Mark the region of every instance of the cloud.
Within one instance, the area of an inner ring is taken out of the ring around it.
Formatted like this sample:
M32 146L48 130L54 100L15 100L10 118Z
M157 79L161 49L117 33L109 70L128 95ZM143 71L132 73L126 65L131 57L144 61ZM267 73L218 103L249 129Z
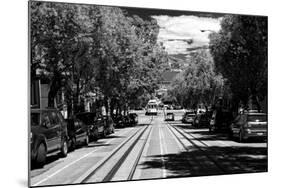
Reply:
M151 16L156 19L160 28L158 39L158 42L163 42L164 45L169 54L187 53L187 48L193 48L208 45L209 41L208 36L211 31L219 31L220 27L220 18L199 17L197 16L179 16L175 17L164 15L160 16ZM192 43L186 41L188 40L192 40ZM204 32L200 30L208 30Z

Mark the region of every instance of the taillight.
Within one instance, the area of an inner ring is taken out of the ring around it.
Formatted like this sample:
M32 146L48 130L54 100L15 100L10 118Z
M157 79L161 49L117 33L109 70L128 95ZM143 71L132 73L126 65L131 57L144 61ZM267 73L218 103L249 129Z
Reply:
M30 135L30 139L32 143L32 137L33 135L31 131Z

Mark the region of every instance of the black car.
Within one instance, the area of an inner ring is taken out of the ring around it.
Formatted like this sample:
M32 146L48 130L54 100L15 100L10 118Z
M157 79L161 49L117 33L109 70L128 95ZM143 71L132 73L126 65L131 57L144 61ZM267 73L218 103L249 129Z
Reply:
M68 140L67 125L59 111L55 109L31 109L31 160L32 164L37 165L41 167L44 166L46 159L47 155L51 154L58 153L63 157L66 157L68 152Z
M228 111L216 110L214 110L211 118L209 126L209 130L210 132L219 131L224 131L228 132L229 130L229 126L231 123L233 119L232 113Z
M105 122L105 130L107 135L111 134L115 132L115 128L113 127L115 127L113 119L110 117L112 116L104 115L103 118Z
M79 119L83 122L83 123L87 125L89 129L89 134L90 140L99 140L97 139L101 136L106 136L105 123L103 119L103 116L99 114L92 112L82 112L84 113L79 113L74 116Z
M74 150L78 144L88 145L89 141L89 127L86 125L80 120L76 118L72 118L74 119L67 119L67 126L68 134L69 138L68 145L71 150Z
M197 114L194 120L194 122L193 126L198 128L203 127L209 127L210 118L209 117L207 113L199 113L201 114Z
M128 114L129 122L129 126L133 126L138 124L138 115L135 113L130 113Z
M113 120L117 128L124 128L126 126L125 117L122 115L115 115L113 118Z

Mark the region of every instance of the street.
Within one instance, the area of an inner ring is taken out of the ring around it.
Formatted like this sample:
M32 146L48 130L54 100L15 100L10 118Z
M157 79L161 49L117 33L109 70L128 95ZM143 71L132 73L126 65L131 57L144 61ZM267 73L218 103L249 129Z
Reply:
M183 110L169 110L175 114L175 121L164 122L164 116L162 111L156 116L145 116L143 111L135 111L138 115L138 125L131 127L127 127L120 129L115 129L115 133L91 143L85 147L81 147L72 152L70 152L66 158L60 158L56 156L51 156L47 158L47 164L41 169L31 168L30 174L31 180L31 186L57 185L66 184L91 183L99 182L116 181L179 177L187 177L226 174L257 172L267 172L267 145L266 141L250 140L245 143L239 143L228 138L226 133L209 133L208 128L195 128L190 125L181 123L181 119L184 112Z

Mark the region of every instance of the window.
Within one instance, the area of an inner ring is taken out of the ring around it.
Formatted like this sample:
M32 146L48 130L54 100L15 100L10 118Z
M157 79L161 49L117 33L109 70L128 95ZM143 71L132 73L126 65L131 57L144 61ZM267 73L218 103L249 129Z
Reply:
M248 115L248 121L253 122L267 122L267 115L263 115L265 114L261 115Z
M39 126L40 124L40 113L31 113L31 126Z

